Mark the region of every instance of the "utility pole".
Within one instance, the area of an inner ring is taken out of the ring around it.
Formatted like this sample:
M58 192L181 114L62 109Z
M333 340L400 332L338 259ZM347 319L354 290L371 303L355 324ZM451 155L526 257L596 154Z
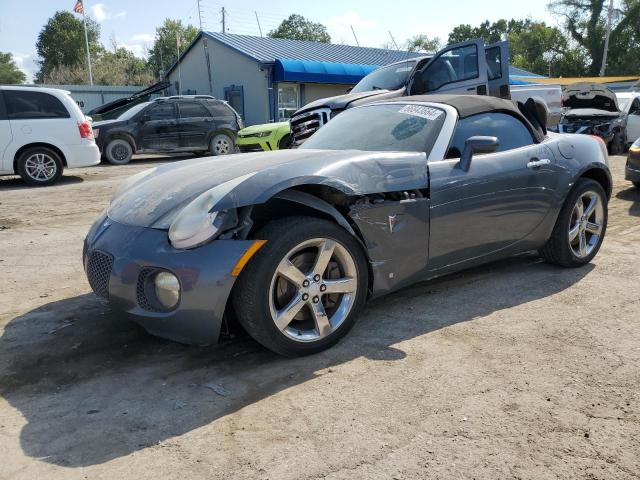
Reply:
M352 31L354 37L357 45L358 47L360 46L356 35L354 29L352 25L350 25L350 27Z
M225 7L222 7L221 10L221 14L222 20L221 18L222 28L222 33L226 33L226 12Z
M177 59L178 75L178 95L181 95L182 89L181 72L180 51L180 37L178 32L176 35Z
M264 37L263 36L259 19L257 12L258 11L254 11L258 27L259 31L261 37Z
M207 36L203 34L202 16L202 12L200 0L197 0L198 9L199 23L201 35L203 42L203 48L207 70L208 76L209 94L213 96L213 87L210 58L208 49Z
M79 6L80 7L76 6L76 12L82 13L84 29L85 44L86 48L88 69L90 84L93 87L93 81L91 61L90 54L88 38L87 27L84 7L83 2L79 2Z
M601 68L599 75L602 78L605 74L606 69L608 52L610 35L614 12L614 0L610 0L608 11L608 17L604 48L603 57Z
M392 41L392 42L395 46L398 51L400 50L390 30L388 32Z

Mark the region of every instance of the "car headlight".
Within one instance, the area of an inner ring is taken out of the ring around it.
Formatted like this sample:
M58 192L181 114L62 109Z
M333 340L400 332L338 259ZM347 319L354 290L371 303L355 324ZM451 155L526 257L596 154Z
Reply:
M254 135L256 137L261 138L270 136L272 133L272 131L262 131L264 132L259 132Z
M100 129L98 128L94 128L93 130L94 138L96 138L97 139L99 135Z
M197 197L182 210L171 224L169 228L168 237L173 247L179 249L188 249L200 246L214 239L224 228L228 228L233 219L227 211L214 211L213 209L220 200L238 185L256 173L255 172L242 176L221 184L205 192Z

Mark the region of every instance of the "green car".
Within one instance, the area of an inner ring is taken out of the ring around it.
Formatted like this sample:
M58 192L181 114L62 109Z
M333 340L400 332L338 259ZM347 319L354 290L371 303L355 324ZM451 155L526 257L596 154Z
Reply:
M268 151L282 149L288 149L291 143L290 138L290 126L288 121L284 122L272 123L251 126L243 129L238 132L236 144L241 152L245 152Z

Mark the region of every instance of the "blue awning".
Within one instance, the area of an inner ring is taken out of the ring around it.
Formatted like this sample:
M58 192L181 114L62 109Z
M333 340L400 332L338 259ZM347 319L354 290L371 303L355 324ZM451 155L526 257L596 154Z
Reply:
M274 77L274 81L279 82L285 81L307 83L338 84L356 84L365 76L379 67L378 65L336 63L304 60L276 59L275 64Z

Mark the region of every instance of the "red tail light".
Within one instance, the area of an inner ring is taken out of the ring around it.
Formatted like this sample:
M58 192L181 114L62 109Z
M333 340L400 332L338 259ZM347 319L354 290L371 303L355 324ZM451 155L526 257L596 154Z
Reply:
M91 126L89 122L85 121L86 122L78 123L79 132L81 137L81 138L86 139L93 140L94 138L93 131Z

